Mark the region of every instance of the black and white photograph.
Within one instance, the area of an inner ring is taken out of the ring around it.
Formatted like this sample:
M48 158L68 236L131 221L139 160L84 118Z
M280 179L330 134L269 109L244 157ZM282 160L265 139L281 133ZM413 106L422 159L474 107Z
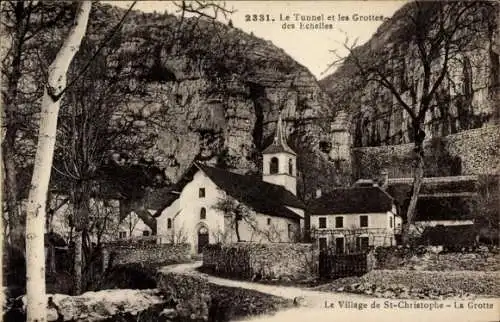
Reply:
M186 0L172 1L6 0L0 2L1 109L1 197L0 243L2 322L148 322L433 321L500 322L500 1L361 0L329 1L236 1Z

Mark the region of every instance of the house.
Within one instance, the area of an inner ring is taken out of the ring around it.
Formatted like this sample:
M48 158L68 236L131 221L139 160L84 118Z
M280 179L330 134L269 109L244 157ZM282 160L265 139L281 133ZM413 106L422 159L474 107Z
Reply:
M263 177L237 174L230 171L195 162L185 173L165 202L161 214L157 219L157 231L162 243L186 242L192 245L192 252L201 252L204 246L209 243L242 241L263 243L296 241L300 236L304 223L304 205L296 196L296 154L288 145L285 138L281 117L279 117L275 136L272 144L263 151ZM226 199L245 214L238 213L236 209L224 209L219 206Z
M396 245L396 236L400 233L402 223L401 218L397 213L397 209L393 198L377 185L370 181L370 185L356 185L351 187L335 189L329 193L321 196L312 201L308 208L310 216L312 238L318 243L320 249L332 248L336 253L354 252L364 250L371 247Z
M414 222L410 228L412 233L421 234L427 227L446 226L470 226L471 229L474 224L474 205L479 197L478 190L478 176L472 175L467 176L429 177L423 178L415 213ZM411 194L413 178L389 178L387 181L387 192L396 199L398 204L401 205L402 214L405 216Z

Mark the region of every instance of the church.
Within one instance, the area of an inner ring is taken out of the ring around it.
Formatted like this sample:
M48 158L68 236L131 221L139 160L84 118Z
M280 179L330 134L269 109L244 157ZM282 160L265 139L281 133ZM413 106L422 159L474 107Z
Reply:
M305 205L296 197L297 173L297 155L286 142L281 116L278 120L274 141L263 152L263 162L262 177L237 174L230 171L195 162L191 165L171 192L170 197L166 200L160 215L157 219L157 232L161 243L190 243L193 253L200 253L207 243L246 242L268 243L279 242L294 242L299 240L304 228L304 217Z

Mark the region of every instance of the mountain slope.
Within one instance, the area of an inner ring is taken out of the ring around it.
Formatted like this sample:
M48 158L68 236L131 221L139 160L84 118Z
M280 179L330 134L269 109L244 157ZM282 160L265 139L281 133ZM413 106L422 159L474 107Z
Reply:
M500 44L498 30L498 2L479 2L481 9L476 12L474 17L467 17L475 21L471 26L461 32L475 37L451 62L444 82L438 89L438 94L434 102L437 107L428 112L425 130L428 137L438 137L483 126L483 124L498 122L498 89L500 82L500 65L499 60ZM350 122L354 146L374 146L407 143L411 142L411 125L407 114L403 112L390 92L374 82L367 83L358 73L350 55L343 64L333 73L320 81L321 86L331 95L333 105L349 113L351 117ZM399 53L406 55L404 73L393 76L408 80L412 72L418 68L418 59L409 56L416 44L409 40L411 29L404 21L411 8L409 4L402 7L392 18L381 25L375 35L365 44L354 49L354 56L365 57L387 50L395 57L400 57ZM401 89L402 96L410 95ZM429 15L428 20L433 21Z

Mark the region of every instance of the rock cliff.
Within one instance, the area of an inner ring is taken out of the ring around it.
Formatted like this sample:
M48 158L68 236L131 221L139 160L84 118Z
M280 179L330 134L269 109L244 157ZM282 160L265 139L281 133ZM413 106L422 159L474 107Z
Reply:
M410 80L418 66L418 59L411 56L411 52L415 49L416 45L410 34L412 30L403 22L410 9L410 4L404 6L389 20L383 23L371 39L365 44L356 48L343 64L333 73L320 81L322 86L331 96L334 106L347 112L350 117L348 121L353 145L358 147L402 144L412 142L411 133L411 123L407 114L399 107L398 103L387 89L374 82L368 82L361 76L352 60L353 55L363 57L387 50L392 57L407 56L402 59L403 66L401 75L386 75L404 80ZM435 107L428 111L425 123L425 131L428 137L439 137L475 128L498 121L498 93L500 70L499 66L500 40L498 30L498 3L484 1L478 5L482 7L474 12L475 17L467 17L468 21L474 21L468 28L460 31L459 35L474 35L474 39L459 49L459 53L454 55L450 63L445 79L439 88L433 103ZM401 86L400 90L402 97L410 100L408 91ZM435 10L427 19L435 22L432 17L438 14ZM432 77L438 77L436 72Z
M111 53L112 66L118 66L131 74L126 90L135 92L123 105L142 111L145 121L141 123L144 130L155 134L155 140L145 153L165 167L167 175L175 182L193 160L211 161L241 172L257 174L260 170L261 152L272 140L278 115L281 111L289 142L299 155L299 168L305 176L310 162L318 164L323 172L324 184L329 185L335 180L336 171L331 165L327 155L318 149L319 141L328 136L329 120L334 113L329 97L321 88L312 74L273 44L223 24L203 20L187 19L181 24L174 16L154 13L133 12L126 21L119 35L115 37L117 48ZM108 24L112 26L124 12L119 9L108 6L99 6L89 28L89 36L99 38Z

